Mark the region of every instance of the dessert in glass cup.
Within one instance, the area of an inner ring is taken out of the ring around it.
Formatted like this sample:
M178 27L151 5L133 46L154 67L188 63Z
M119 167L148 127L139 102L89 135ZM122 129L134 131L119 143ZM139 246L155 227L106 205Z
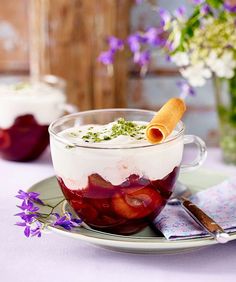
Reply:
M184 124L180 121L169 137L160 144L151 144L147 141L145 133L147 125L156 112L149 111L126 109L107 109L83 112L66 116L55 121L49 126L51 152L54 167L59 184L68 202L78 215L86 224L95 229L107 232L126 235L138 232L148 225L163 209L171 194L181 168L184 143L196 143L201 149L196 160L182 168L186 170L200 165L205 156L205 143L196 136L184 136Z
M16 83L0 84L0 156L5 159L15 161L29 161L37 158L42 153L49 143L48 127L51 122L63 115L65 102L66 99L64 93L64 81L54 76L49 75L42 77L40 81L34 82L24 78Z

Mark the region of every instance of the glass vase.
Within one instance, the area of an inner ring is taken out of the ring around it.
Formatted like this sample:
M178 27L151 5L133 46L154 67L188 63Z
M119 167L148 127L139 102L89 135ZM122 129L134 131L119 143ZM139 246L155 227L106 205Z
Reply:
M236 74L232 79L221 79L214 76L214 84L216 100L216 104L217 108L219 124L220 142L220 146L222 150L223 156L223 160L227 163L236 165Z

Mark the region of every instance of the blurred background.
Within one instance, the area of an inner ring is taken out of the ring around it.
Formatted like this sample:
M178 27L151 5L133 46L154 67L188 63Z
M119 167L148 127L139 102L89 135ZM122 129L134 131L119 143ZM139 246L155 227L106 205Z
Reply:
M97 108L120 107L140 108L157 110L168 98L178 95L176 83L180 76L175 66L167 63L164 57L157 53L146 76L141 78L138 70L124 52L120 53L115 63L113 76L108 75L106 68L96 60L101 51L107 48L106 43L107 36L114 35L123 38L130 32L157 24L159 20L155 13L145 4L137 6L133 0L29 0L20 0L14 1L0 0L1 5L0 14L0 82L13 81L20 76L30 74L35 77L46 74L53 74L64 78L67 83L67 95L69 102L77 105L82 110ZM218 125L212 85L210 80L206 86L198 88L196 97L189 97L187 101L188 111L185 116L185 121L187 125L187 132L201 136L210 146L218 145ZM152 1L172 11L182 4L191 6L190 1L172 0Z

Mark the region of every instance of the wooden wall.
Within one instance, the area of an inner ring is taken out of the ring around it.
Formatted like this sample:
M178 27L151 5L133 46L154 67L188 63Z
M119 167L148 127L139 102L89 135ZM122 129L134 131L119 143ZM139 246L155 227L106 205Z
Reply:
M20 0L14 1L4 0L0 0L0 6L1 4L0 13L0 73L6 73L17 72L21 73L27 72L29 63L28 56L29 47L28 40L28 0Z
M0 40L2 39L0 51L0 72L25 73L29 71L36 80L42 74L55 74L67 80L68 101L75 104L82 110L95 108L126 107L127 79L127 62L123 54L119 55L114 70L114 75L110 76L102 64L97 61L98 54L107 47L106 42L107 36L113 34L125 38L129 30L129 17L132 0L104 0L100 1L94 0L22 0L12 1L0 0L1 7L0 12Z

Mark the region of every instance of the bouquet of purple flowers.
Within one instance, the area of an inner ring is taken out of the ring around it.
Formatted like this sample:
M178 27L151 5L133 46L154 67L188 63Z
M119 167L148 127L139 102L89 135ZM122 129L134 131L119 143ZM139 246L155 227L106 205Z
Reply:
M163 51L167 56L168 60L175 63L179 68L181 74L185 80L179 83L182 90L182 98L184 98L189 94L193 94L193 87L199 87L204 85L208 79L214 76L227 79L232 79L235 77L236 63L236 0L192 0L193 4L193 12L187 16L186 9L183 5L171 13L164 9L153 5L147 1L138 0L136 4L149 3L150 7L157 15L160 19L160 26L152 26L145 30L135 32L124 39L117 38L113 36L108 37L108 41L109 49L101 53L98 59L110 69L115 59L116 53L125 49L129 50L133 58L133 62L141 67L141 73L144 75L152 58L153 50L157 49Z

